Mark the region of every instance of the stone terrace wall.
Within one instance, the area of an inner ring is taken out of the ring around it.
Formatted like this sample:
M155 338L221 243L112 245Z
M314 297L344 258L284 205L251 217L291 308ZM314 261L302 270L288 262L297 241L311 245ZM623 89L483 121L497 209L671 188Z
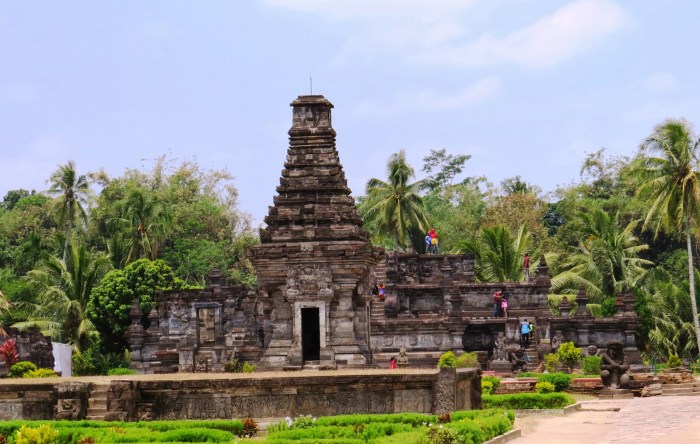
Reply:
M167 419L224 419L249 417L260 418L281 418L308 414L316 416L361 413L387 413L414 412L439 414L456 410L481 409L481 372L475 369L443 369L439 371L350 373L322 372L313 375L294 373L277 377L260 374L224 378L172 379L124 379L112 381L108 393L108 411L104 419L128 421ZM55 419L59 414L66 419L84 419L87 391L87 387L65 386L72 383L39 383L27 384L7 383L0 385L0 420L15 419Z

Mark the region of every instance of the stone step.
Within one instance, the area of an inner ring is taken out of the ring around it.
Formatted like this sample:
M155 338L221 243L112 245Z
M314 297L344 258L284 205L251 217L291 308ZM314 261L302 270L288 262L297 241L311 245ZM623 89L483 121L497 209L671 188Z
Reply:
M661 396L700 396L700 392L691 392L693 391L685 392L669 393L668 394L666 390L662 391Z
M96 399L91 397L88 401L88 408L107 408L107 400L106 398L102 399Z
M676 383L672 384L662 384L663 389L670 388L692 388L696 385L693 383Z

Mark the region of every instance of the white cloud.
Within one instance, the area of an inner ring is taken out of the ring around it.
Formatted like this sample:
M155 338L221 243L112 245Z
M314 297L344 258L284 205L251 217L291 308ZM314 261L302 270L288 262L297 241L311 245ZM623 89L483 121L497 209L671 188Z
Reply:
M527 27L514 31L500 39L488 33L483 35L477 40L460 46L450 47L424 54L424 58L429 61L458 66L487 66L508 63L514 63L527 66L540 67L550 66L565 60L580 52L585 50L596 44L604 38L625 26L628 20L624 11L620 6L609 0L579 0L560 8L550 15L542 18Z
M443 92L432 89L406 89L399 91L388 104L375 99L360 101L354 111L359 114L382 115L389 113L393 114L417 111L432 112L459 109L483 102L499 94L502 87L500 79L491 77L481 80L469 86L453 92Z
M342 62L359 57L370 58L380 53L390 52L418 64L436 64L463 67L480 67L512 63L528 66L545 67L561 62L597 44L604 38L626 25L628 18L623 8L612 0L577 0L569 3L529 25L499 37L487 31L477 38L467 41L468 35L473 35L478 27L483 26L483 22L464 13L476 6L477 0L447 0L427 2L422 0L340 1L314 0L266 0L269 5L318 15L330 21L350 22L353 26L336 60ZM491 18L507 25L509 18L507 14Z

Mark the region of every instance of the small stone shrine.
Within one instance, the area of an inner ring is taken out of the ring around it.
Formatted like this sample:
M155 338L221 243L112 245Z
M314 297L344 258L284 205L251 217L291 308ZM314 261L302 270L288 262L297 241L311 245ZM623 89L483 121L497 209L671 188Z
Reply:
M583 288L576 297L577 311L567 299L558 317L551 314L546 297L550 287L547 262L542 259L529 281L502 283L475 282L473 255L396 253L373 247L358 215L336 147L331 115L333 104L321 95L300 96L292 102L292 121L286 158L273 202L260 233L260 243L247 251L259 277L257 289L228 284L216 270L209 276L206 290L179 290L158 294L152 312L143 314L136 302L130 314L132 323L126 334L132 353L132 367L142 373L196 372L221 372L231 358L254 363L260 369L345 368L388 367L390 358L399 354L399 367L434 367L443 352L476 352L483 367L508 373L517 362L520 334L519 325L525 318L534 324L529 357L540 357L565 341L573 341L576 346L604 348L610 340L619 340L631 365L642 364L633 338L637 323L633 296L628 292L618 297L615 317L594 319L586 309L587 298ZM495 290L502 290L509 302L508 318L493 318L492 301ZM385 298L372 294L373 286L384 284ZM147 316L148 328L141 322Z

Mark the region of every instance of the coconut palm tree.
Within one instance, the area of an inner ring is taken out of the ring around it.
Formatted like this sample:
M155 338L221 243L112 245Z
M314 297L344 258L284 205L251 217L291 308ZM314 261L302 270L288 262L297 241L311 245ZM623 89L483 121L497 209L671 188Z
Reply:
M508 228L502 226L482 228L478 240L469 240L462 243L457 248L459 252L474 254L475 262L475 271L477 279L482 282L514 282L522 280L524 276L522 261L524 255L527 251L534 260L540 253L533 252L531 237L525 226L521 225L516 235L512 236Z
M5 314L10 309L11 305L10 301L6 298L2 292L1 290L0 292L0 316L1 316ZM5 337L7 334L3 326L2 322L2 318L0 317L0 336Z
M644 227L652 227L656 236L661 228L685 234L688 258L689 293L696 340L700 345L700 329L695 288L695 276L693 262L691 229L693 223L697 221L700 201L700 179L698 175L698 151L700 140L693 132L690 124L684 120L668 120L656 127L654 133L643 143L633 169L640 181L636 194L648 203L649 207L644 222Z
M388 182L373 178L368 181L366 187L366 197L359 206L359 211L365 220L372 222L380 233L391 237L395 247L400 248L406 247L414 232L426 233L429 227L425 207L419 191L423 185L422 181L408 183L415 175L414 169L406 162L405 153L402 149L401 151L391 156L387 164ZM413 246L421 249L421 244Z
M77 245L71 244L67 263L55 256L48 256L39 267L27 273L24 278L36 293L36 303L29 305L30 312L28 320L12 325L21 329L33 326L38 327L46 334L57 340L69 342L76 350L83 350L89 345L90 339L95 330L86 313L86 309L92 289L110 268L109 258L105 255L95 255L89 252L83 244Z
M140 258L157 259L159 250L163 240L166 236L170 226L171 217L166 207L151 193L139 188L130 191L125 200L121 203L122 209L119 217L111 221L110 226L112 233L112 247L118 247L119 251L115 249L111 250L112 254L120 257L119 261L124 265ZM125 247L129 250L127 256L123 259Z
M649 261L639 258L639 253L647 249L647 245L641 243L633 233L639 222L634 220L624 228L620 230L618 214L611 216L600 208L589 212L577 214L578 235L582 240L576 252L567 256L562 262L559 268L565 270L552 278L552 292L559 294L575 294L581 285L585 286L588 296L595 302L600 302L607 297L612 297L628 288L634 288L641 278L645 275L647 266L654 265Z
M64 226L65 233L63 257L63 261L66 261L73 225L77 219L87 222L87 215L85 208L89 194L89 182L87 176L77 174L74 160L59 166L57 170L52 174L49 180L52 186L45 193L55 197L54 202L54 207L60 224Z

